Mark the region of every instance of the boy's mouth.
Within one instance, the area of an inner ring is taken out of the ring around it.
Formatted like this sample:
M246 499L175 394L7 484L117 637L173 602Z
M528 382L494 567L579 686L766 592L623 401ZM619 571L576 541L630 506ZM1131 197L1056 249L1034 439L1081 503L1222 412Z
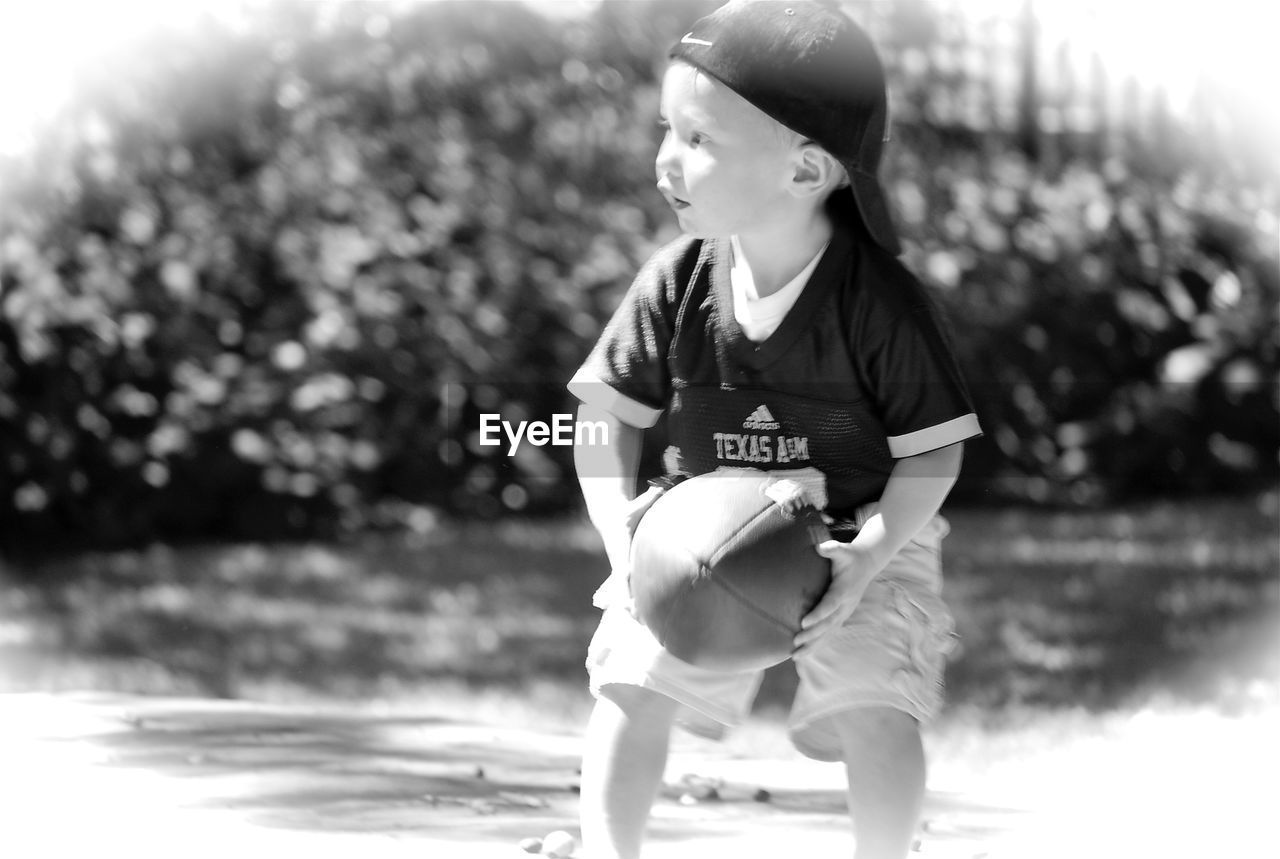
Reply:
M680 198L675 195L664 181L658 182L658 189L663 195L671 208L675 210L681 210L689 207L690 203L686 200Z

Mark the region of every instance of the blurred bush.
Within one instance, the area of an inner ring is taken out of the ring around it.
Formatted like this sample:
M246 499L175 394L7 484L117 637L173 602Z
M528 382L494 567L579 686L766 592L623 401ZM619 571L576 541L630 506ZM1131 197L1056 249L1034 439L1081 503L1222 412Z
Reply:
M0 164L0 530L8 547L325 534L371 528L430 528L440 514L478 516L567 510L578 502L568 449L524 446L519 458L476 444L479 413L543 420L572 408L563 388L642 259L674 229L651 185L658 75L666 42L709 2L604 3L589 15L551 19L516 4L279 3L252 7L247 19L209 19L197 42L154 35L112 74L87 76L38 149ZM954 90L946 80L911 78L894 65L897 137L886 172L907 241L907 261L932 286L950 315L988 435L972 452L961 497L1092 504L1142 493L1235 488L1277 475L1277 236L1259 230L1267 199L1252 176L1233 176L1170 148L1110 157L1083 149L1048 162L1010 135L953 122L931 104Z

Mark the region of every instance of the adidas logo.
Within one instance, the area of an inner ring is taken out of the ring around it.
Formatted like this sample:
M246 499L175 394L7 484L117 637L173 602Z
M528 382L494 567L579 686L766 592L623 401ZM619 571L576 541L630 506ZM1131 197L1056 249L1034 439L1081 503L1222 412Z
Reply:
M743 429L770 430L778 430L781 426L774 418L766 406L762 404L747 418L743 421Z

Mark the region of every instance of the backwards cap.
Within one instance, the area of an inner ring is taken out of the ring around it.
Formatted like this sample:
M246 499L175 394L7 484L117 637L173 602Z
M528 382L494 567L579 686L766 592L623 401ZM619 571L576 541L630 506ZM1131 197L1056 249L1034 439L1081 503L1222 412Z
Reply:
M865 226L877 243L894 255L901 250L877 174L886 133L886 88L883 68L869 36L834 4L812 0L733 0L698 21L672 48L669 55L712 76L776 121L823 147L846 168L851 186L836 193L851 193Z

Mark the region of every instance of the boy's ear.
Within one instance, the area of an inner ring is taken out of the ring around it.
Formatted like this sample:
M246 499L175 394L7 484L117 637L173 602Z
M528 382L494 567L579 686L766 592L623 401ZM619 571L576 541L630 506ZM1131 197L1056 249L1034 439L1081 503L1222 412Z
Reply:
M792 184L794 192L799 196L807 196L826 193L838 187L841 182L845 181L844 168L831 154L815 143L805 142L799 145L796 152L795 170Z

